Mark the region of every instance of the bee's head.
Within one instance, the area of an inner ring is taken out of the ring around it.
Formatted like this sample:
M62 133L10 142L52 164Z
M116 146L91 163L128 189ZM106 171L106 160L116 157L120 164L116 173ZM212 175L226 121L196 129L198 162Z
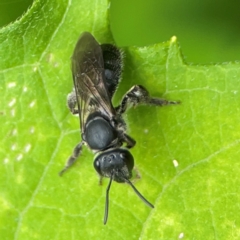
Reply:
M109 193L112 181L113 180L117 182L125 182L130 185L135 192L143 202L145 202L148 206L153 208L154 206L144 198L141 194L134 186L129 179L131 178L132 174L132 170L134 165L134 161L133 157L130 152L126 149L117 148L115 149L111 149L103 152L96 157L94 161L94 167L101 177L109 177L110 179L106 192L106 200L105 207L104 224L106 224L107 223L109 203Z
M105 151L97 156L94 161L94 167L100 176L112 178L114 181L119 182L126 182L126 179L130 179L132 176L132 171L134 164L134 159L130 152L126 149L116 148L117 149L112 149Z

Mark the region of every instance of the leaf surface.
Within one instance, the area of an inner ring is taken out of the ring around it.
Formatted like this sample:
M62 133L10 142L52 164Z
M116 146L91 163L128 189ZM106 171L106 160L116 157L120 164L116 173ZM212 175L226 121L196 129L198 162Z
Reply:
M181 101L181 105L160 108L143 106L127 111L126 118L129 128L128 133L138 142L132 151L135 158L135 165L141 176L139 180L133 180L136 187L155 207L152 211L140 201L131 188L124 184L113 183L110 194L110 207L109 220L106 226L102 224L105 200L105 192L108 180L103 181L103 186L98 186L98 178L93 168L93 154L85 148L78 162L61 179L58 175L72 151L73 147L80 141L79 120L71 115L66 106L66 97L72 88L70 65L70 58L74 47L81 32L89 31L102 43L113 42L109 28L108 15L109 1L60 1L36 1L32 7L23 18L0 31L0 54L1 104L0 113L1 133L0 218L0 231L1 239L83 239L133 239L176 239L184 236L184 239L233 239L239 239L239 179L240 165L238 160L240 127L239 114L239 88L240 70L239 62L205 66L187 65L183 60L175 37L168 42L140 48L130 47L125 49L125 66L122 80L113 103L118 103L125 92L134 84L144 85L152 95L168 99Z

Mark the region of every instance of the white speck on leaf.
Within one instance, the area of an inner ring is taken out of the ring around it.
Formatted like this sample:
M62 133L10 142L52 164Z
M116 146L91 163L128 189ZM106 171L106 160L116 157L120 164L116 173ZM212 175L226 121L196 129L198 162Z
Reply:
M8 88L12 88L16 86L16 82L9 82L11 83L8 83L7 87L8 85Z
M32 126L30 129L30 133L33 134L35 132L35 128Z
M184 237L184 233L180 233L178 238L181 239Z
M3 161L4 164L7 164L9 161L8 157L7 159L6 157Z
M173 163L174 167L178 167L178 165L179 165L177 160L173 160Z
M29 151L31 148L31 144L29 142L25 147L25 152L29 152Z
M13 135L17 135L17 129L13 129L12 134Z
M35 105L36 101L34 101L36 100L32 101L29 105L30 109L31 108Z
M12 109L11 112L11 116L13 116L14 118L15 114L15 109Z
M16 99L15 98L13 99L9 102L8 106L11 107L16 103Z
M17 146L18 145L14 144L11 146L11 150L14 151L15 151Z
M20 161L23 157L23 155L21 154L19 154L16 159L18 161Z

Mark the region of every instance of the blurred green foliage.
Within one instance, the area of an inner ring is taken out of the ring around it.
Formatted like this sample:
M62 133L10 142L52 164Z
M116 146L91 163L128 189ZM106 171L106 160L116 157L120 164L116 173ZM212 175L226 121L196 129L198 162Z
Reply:
M110 16L110 21L112 25L112 30L116 41L120 46L127 45L136 45L141 46L153 43L167 41L174 35L177 37L187 62L202 63L219 62L239 60L240 50L240 46L239 42L240 38L240 10L239 12L240 2L232 0L227 1L223 0L204 0L200 1L182 0L150 0L146 1L130 0L112 0Z
M24 14L27 10L32 4L33 0L0 0L0 27L4 26L14 21L19 18L22 14Z
M239 115L240 63L203 66L183 64L175 37L171 41L141 48L130 47L126 49L126 58L123 80L118 92L123 93L132 85L137 83L146 85L152 94L158 96L160 91L167 99L181 99L182 105L161 109L149 108L148 112L142 107L128 113L128 121L131 128L131 136L137 136L138 146L132 150L143 180L135 183L155 206L154 211L149 215L149 209L139 206L133 191L128 192L123 184L111 189L111 222L104 228L101 223L106 189L96 187L96 177L88 161L82 161L63 178L57 176L74 143L79 141L79 121L72 117L65 105L66 95L72 87L71 75L69 66L72 50L79 33L90 29L100 42L107 42L112 40L109 34L107 15L108 0L89 1L41 0L42 4L38 4L22 22L6 29L1 36L1 80L1 123L2 128L1 145L1 171L0 222L1 239L69 239L82 239L130 239L175 239L184 237L184 239L240 239L239 230L239 205L240 165L238 158L240 151L240 128ZM110 12L113 34L118 45L143 45L166 40L173 34L178 36L183 47L183 52L190 59L180 31L169 27L171 31L165 36L157 21L158 29L161 35L157 36L155 28L143 17L145 12L155 12L137 3L131 8L121 0L121 5L130 14L125 14L122 8L118 8L118 15L114 13L114 1ZM219 56L224 56L219 49L226 50L232 46L237 54L237 47L229 43L224 48L217 48L218 44L212 44L209 38L203 52L195 41L192 47L197 62L212 61L203 57L218 54L217 61L224 61ZM202 43L205 35L199 30L209 28L209 34L222 41L227 34L222 29L222 37L217 38L207 20L198 26L190 17L183 14L189 29L189 40L193 39L193 28L199 35L199 39ZM188 13L182 1L182 5L161 8L167 13L166 19L176 17L174 24L186 27L180 17L181 7ZM133 12L138 12L141 16L136 22L138 27L130 24L137 16ZM116 25L113 16L119 16L122 29ZM196 19L203 3L199 3L195 10ZM93 159L90 153L84 152L84 158ZM180 164L177 168L172 164L173 160ZM164 30L168 21L163 22ZM119 36L115 33L116 28L119 32ZM148 121L152 118L158 121ZM154 9L159 13L155 4Z
M116 43L120 46L128 46L133 45L142 46L169 40L173 35L177 36L179 42L182 48L183 54L187 62L200 63L222 62L239 60L240 50L240 46L239 42L240 38L240 10L239 12L240 2L233 0L226 1L224 0L214 0L210 1L206 0L199 1L183 0L171 0L167 1L151 0L147 1L131 0L111 0L110 18L111 26ZM31 5L32 0L20 0L14 1L0 0L0 27L14 20L19 16Z

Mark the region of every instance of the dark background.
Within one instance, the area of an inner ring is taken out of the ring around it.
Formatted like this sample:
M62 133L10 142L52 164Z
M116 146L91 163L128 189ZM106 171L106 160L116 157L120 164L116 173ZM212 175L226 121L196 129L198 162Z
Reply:
M127 46L132 45L143 46L155 43L167 41L173 36L176 35L181 46L185 61L195 63L215 63L239 60L240 56L240 1L227 0L194 0L150 0L146 1L136 0L111 0L110 19L113 35L118 46ZM0 26L4 26L13 21L23 14L32 3L32 0L0 0Z

